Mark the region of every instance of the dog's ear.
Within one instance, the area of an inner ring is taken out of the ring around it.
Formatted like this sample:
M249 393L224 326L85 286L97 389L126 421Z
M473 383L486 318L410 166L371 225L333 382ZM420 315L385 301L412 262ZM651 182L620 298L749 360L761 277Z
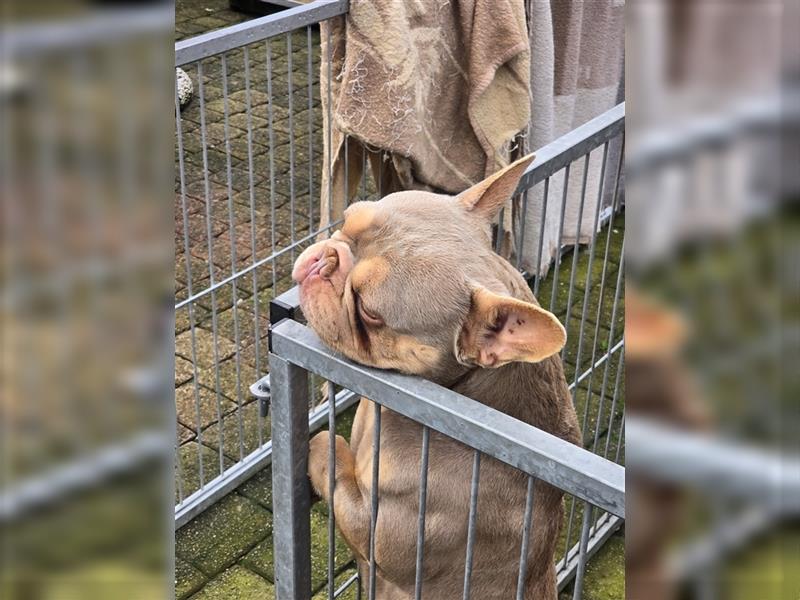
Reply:
M528 166L535 158L535 154L529 154L504 168L464 191L457 196L458 201L469 211L477 213L492 222L508 199L512 196L522 175Z
M663 357L677 354L685 344L689 335L689 326L681 313L659 302L654 298L644 295L628 284L625 291L625 355L635 358L646 358Z
M483 287L477 287L472 290L471 306L468 316L461 328L456 341L457 359L463 364L487 367L498 367L513 361L538 362L560 351L566 341L566 330L553 314L536 305L494 293Z

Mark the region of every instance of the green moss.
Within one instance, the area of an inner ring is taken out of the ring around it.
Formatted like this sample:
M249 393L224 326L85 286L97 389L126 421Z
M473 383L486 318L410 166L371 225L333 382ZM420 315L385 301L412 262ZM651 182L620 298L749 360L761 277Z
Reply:
M317 504L311 511L311 560L312 590L317 591L327 583L328 520ZM274 552L273 541L271 537L256 545L241 561L244 565L268 579L274 581ZM352 556L345 542L337 531L336 537L335 572L340 572L352 562Z
M776 531L766 537L755 542L730 562L721 574L722 597L732 600L750 600L756 598L760 600L796 600L800 595L800 528L796 525L781 531Z
M206 581L206 577L199 570L180 558L175 558L175 595L178 600L182 600L198 590Z
M239 460L242 450L245 456L257 449L259 445L259 429L261 429L261 441L266 441L270 439L270 420L269 415L263 419L259 417L259 402L251 402L223 418L223 451L225 455L233 460ZM205 444L218 449L219 445L219 424L214 424L203 432ZM241 417L241 446L239 423ZM248 392L245 398L249 400L251 398Z
M275 592L272 584L258 575L239 565L236 565L227 570L192 597L192 600L250 600L254 599L267 600L275 597Z
M212 506L191 522L176 532L176 556L190 563L207 575L216 574L232 564L250 548L260 540L267 538L271 545L272 523L272 514L255 503L237 494L231 494Z
M178 449L178 457L180 472L181 489L176 485L175 493L177 502L180 491L184 497L199 489L201 484L200 477L200 461L202 457L203 473L203 481L207 482L220 474L218 452L204 445L200 445L196 440L182 444ZM227 457L223 457L223 464L226 468L234 464Z
M625 559L624 536L619 535L611 537L587 564L584 586L584 600L621 600L625 598Z
M272 492L271 467L267 467L250 479L238 489L239 493L260 504L271 511L272 509Z

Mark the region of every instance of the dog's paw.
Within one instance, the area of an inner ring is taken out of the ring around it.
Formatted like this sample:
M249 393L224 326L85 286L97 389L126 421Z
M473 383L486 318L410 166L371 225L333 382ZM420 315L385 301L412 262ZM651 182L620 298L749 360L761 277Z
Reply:
M308 475L311 482L313 492L320 497L327 500L329 488L329 432L323 431L314 436L310 441L309 446ZM335 455L336 461L336 474L337 480L342 477L347 465L352 465L353 461L351 451L345 439L337 434Z

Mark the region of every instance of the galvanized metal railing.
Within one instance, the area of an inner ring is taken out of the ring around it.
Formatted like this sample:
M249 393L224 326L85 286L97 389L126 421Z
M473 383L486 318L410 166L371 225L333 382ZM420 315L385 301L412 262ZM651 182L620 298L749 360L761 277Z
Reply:
M533 480L542 480L586 502L584 514L590 514L593 506L606 512L605 530L613 529L625 516L625 469L619 465L445 388L418 378L355 364L326 348L310 330L295 321L285 320L273 328L270 362L273 376L273 481L276 558L275 566L277 598L302 600L311 596L310 563L310 496L307 474L309 432L306 409L309 403L308 373L312 372L376 402L373 465L377 465L380 446L380 405L424 425L423 432L430 428L475 449L476 463L481 455L490 456L518 468ZM560 574L561 581L577 573L576 591L580 588L587 558L602 543L599 524L590 532L591 517L586 517L575 564ZM469 527L474 529L479 475L476 468L473 472ZM532 482L528 487L523 547L527 545L533 487ZM335 437L335 407L329 404L331 438ZM372 511L378 510L377 485L372 485ZM370 561L370 583L375 581L374 553ZM418 525L424 529L424 496ZM374 542L375 521L373 517L370 536L372 548ZM468 566L471 558L471 543L466 551ZM591 548L589 540L591 533L596 533Z

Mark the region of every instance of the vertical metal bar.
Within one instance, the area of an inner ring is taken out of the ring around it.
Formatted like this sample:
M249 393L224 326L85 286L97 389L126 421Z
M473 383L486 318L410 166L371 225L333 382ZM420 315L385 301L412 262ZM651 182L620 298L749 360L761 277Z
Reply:
M536 265L535 263L536 275L534 285L534 296L538 297L538 293L541 281L541 261L543 249L543 243L545 232L545 227L547 210L547 206L549 198L549 191L550 177L546 177L544 184L544 197L542 207L541 227L540 227L538 247Z
M570 175L571 163L568 163L564 170L564 178L561 208L559 220L559 231L557 240L555 262L553 270L553 280L549 310L553 313L557 308L555 304L557 295L559 280L559 268L561 260L561 249L564 226L566 206L568 195L568 187Z
M362 150L362 168L361 185L362 187L361 200L367 200L367 180L368 176L367 171L367 154L369 151L365 146Z
M467 544L464 577L463 600L469 600L471 588L471 580L475 538L476 533L477 509L481 455L479 451L475 450L474 452L470 498Z
M517 238L516 258L515 265L518 270L521 270L521 264L524 247L524 236L526 229L526 224L525 220L527 213L528 199L529 189L525 189L521 195L521 208L520 213L517 217L519 224L519 234Z
M420 487L416 555L415 582L415 600L421 600L423 577L423 568L425 525L427 493L430 429L426 426L422 426L422 441L420 479Z
M600 174L600 191L598 195L597 204L594 214L594 225L592 231L592 239L589 245L589 256L586 267L586 279L584 283L583 302L581 309L581 317L580 332L578 336L578 349L575 355L575 379L573 385L573 399L578 397L578 380L581 368L581 356L583 352L584 330L586 323L586 318L589 312L589 296L592 290L592 266L597 239L597 228L600 221L600 210L606 163L608 156L608 141L603 147L603 163ZM587 384L586 403L583 410L582 439L586 434L586 425L589 414L589 405L591 401L591 387ZM592 343L592 359L597 349L597 335ZM591 384L591 377L594 373L593 369L589 374ZM603 265L603 276L605 276L605 265ZM602 293L602 285L606 280L602 281L600 290ZM599 300L602 306L602 294ZM611 231L609 228L609 236Z
M314 194L313 187L314 181L313 172L314 168L313 151L313 79L312 56L313 52L312 43L312 28L310 25L306 27L307 35L307 53L308 103L308 180L309 187L308 192L309 229L308 234L310 236L314 229Z
M183 486L182 479L183 478L179 450L177 443L176 442L175 449L175 458L176 474L176 478L178 497L178 504L182 503L184 498Z
M571 546L570 542L573 525L574 521L576 501L574 496L572 496L571 501L569 514L566 534L565 539L565 552L562 566L565 566L570 554Z
M183 233L184 251L187 273L187 297L191 297L193 293L193 285L190 250L189 235L188 211L186 201L186 192L184 154L182 134L182 120L180 116L180 109L176 77L175 92L176 128L179 157L179 174L181 193L181 205L183 224ZM190 302L187 307L190 325L191 353L193 373L193 386L195 399L196 419L196 434L198 438L198 445L202 447L202 431L201 427L199 379L197 370L196 327L194 312L194 303ZM178 480L179 500L183 500L182 479L180 461L178 460ZM204 481L204 472L202 458L202 453L199 453L199 476L202 488Z
M577 269L577 265L583 217L587 181L589 165L589 152L584 156L584 167L582 181L581 198L579 208L577 223L578 224L573 247L572 267L570 273L570 281L569 285L564 326L567 331L569 331L569 325L571 317L571 305L574 286L575 274ZM563 361L566 349L566 344L561 351L561 357Z
M349 142L349 137L346 133L344 141L344 174L343 181L345 204L348 207L350 203L349 186L348 178L349 180L349 152L348 148Z
M624 364L624 347L619 353L619 357L618 362L611 408L609 418L608 431L603 457L607 459L613 430L613 425L615 418L615 414L619 391L619 385Z
M290 169L289 185L290 191L290 217L291 239L291 262L294 263L295 259L296 226L295 215L295 182L294 178L295 158L293 100L293 59L292 32L286 33L287 61L288 95L288 114Z
M247 122L248 177L249 189L249 199L251 234L252 264L255 265L257 261L256 230L255 223L255 193L252 143L253 139L252 122L252 112L249 49L246 45L243 49L243 56L245 71L246 106ZM262 375L261 364L260 343L257 268L252 268L252 284L254 319L256 379L260 379ZM261 425L261 411L259 411L258 434L259 446L263 444Z
M497 222L496 237L494 243L495 247L494 249L495 253L500 254L502 250L502 242L504 235L504 221L505 207L502 207L497 217ZM526 212L524 208L522 212Z
M328 596L329 600L334 600L335 594L335 539L336 534L335 525L335 509L334 500L335 488L336 442L335 419L335 406L336 402L334 384L329 380L327 384L328 396L328 417L329 439L328 472L328 492L329 496L328 505Z
M333 212L332 165L333 161L332 152L332 74L333 51L331 33L331 23L326 23L326 44L328 52L327 61L327 103L326 107L327 119L327 152L328 162L326 166L328 174L327 197L328 195L328 224L333 222Z
M609 350L613 347L614 336L616 327L616 319L620 295L623 287L623 262L620 261L611 317L607 346ZM603 408L611 362L611 358L609 355L604 366L603 375L601 386L599 406L595 428L595 432L592 451L596 452L599 437L600 423L602 416ZM624 255L624 239L622 250ZM620 354L624 354L624 350L620 350Z
M524 515L519 567L516 596L516 600L524 600L527 559L529 550L530 534L533 516L534 496L535 479L529 475L528 480L525 511Z
M371 507L370 534L369 561L369 591L368 596L369 600L376 600L376 559L375 554L377 519L379 507L379 474L380 452L381 422L381 407L378 403L374 403L373 461L372 468Z
M274 98L272 90L272 59L271 40L266 40L266 65L268 104L268 126L269 160L270 202L270 223L271 245L271 255L274 256L276 252L276 217L275 194L275 169L274 156L275 152L274 129L274 116L273 106ZM276 262L274 258L271 262L272 280L272 293L273 297L278 295L277 285Z
M600 209L600 203L598 202L595 213L592 235L589 247L589 256L587 262L587 267L586 278L584 284L584 294L579 332L578 346L576 354L576 360L574 387L574 395L577 395L577 386L580 369L580 365L584 339L584 332L586 319L588 312L588 300L591 287L592 276L592 265L596 243ZM603 181L602 174L605 170L607 155L608 143L607 141L604 147L600 186L602 190ZM587 411L588 409L588 397L587 399Z
M579 553L578 564L576 572L573 593L573 600L580 600L583 594L583 584L585 573L590 526L594 507L587 502L584 502L584 510Z
M307 474L308 452L308 375L306 371L281 359L270 353L270 370L272 386L272 442L273 446L272 471L274 526L274 546L281 549L274 556L275 587L277 600L308 600L311 595L310 532L310 492Z
M224 127L226 162L227 190L229 225L231 260L231 276L235 275L237 266L236 235L233 207L232 174L232 163L230 142L227 62L227 53L222 53L221 58L223 97ZM239 460L243 459L245 454L244 443L241 379L241 368L239 351L240 345L240 340L238 310L238 297L236 279L231 282L233 307L232 305L234 325L236 389L237 407L236 411L239 443ZM219 372L219 364L215 360L215 369ZM219 428L224 428L220 417Z
M219 468L220 474L224 473L224 458L223 454L224 434L222 423L221 397L219 365L217 303L215 284L215 267L213 255L212 230L211 226L212 220L211 201L207 149L205 112L203 61L197 63L198 69L198 92L200 103L201 137L206 218L206 229L208 260L211 292L212 318L212 337L215 372L215 393L217 414L219 445L218 452ZM198 445L202 448L202 435L198 432ZM199 452L201 465L202 467L202 453ZM198 411L198 431L200 416ZM203 486L203 478L201 477L201 489Z
M623 409L623 413L621 421L620 432L618 439L614 462L619 463L620 459L620 453L622 445L624 440L625 418L625 412Z

